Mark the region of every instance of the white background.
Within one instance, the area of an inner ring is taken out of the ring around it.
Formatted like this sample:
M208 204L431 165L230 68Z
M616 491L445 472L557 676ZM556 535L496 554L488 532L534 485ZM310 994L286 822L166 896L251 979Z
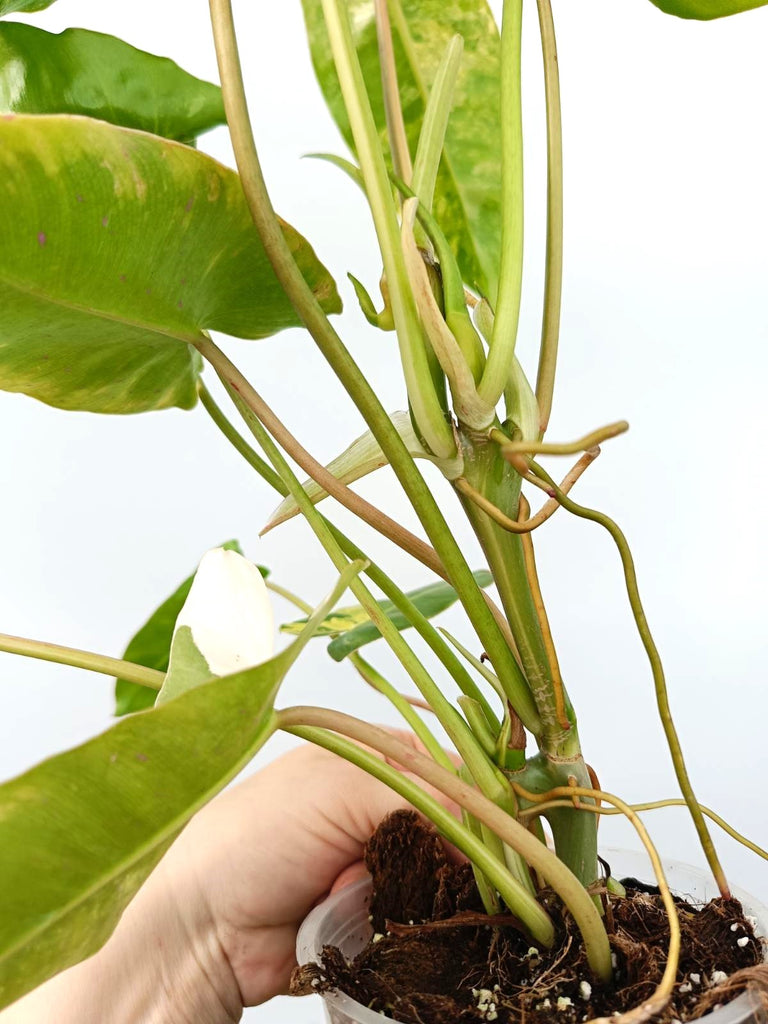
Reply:
M628 418L632 432L611 443L576 491L579 499L614 514L633 543L644 598L668 671L673 706L699 797L766 846L766 689L765 394L768 317L766 310L768 10L705 25L666 17L644 0L560 0L555 4L564 97L566 185L566 262L561 361L551 438L567 440L614 419ZM256 537L275 499L218 435L202 410L110 418L56 411L23 396L1 394L0 630L119 655L131 633L193 567L204 550L233 535L285 585L316 601L329 587L334 574L300 522ZM298 159L305 151L344 151L312 77L298 0L291 3L238 3L237 12L256 133L276 207L310 239L342 287L347 309L341 323L344 336L390 409L405 404L391 337L367 329L344 275L350 268L374 290L379 270L366 211L356 190L332 168ZM632 801L677 795L654 704L651 677L629 615L616 551L599 527L559 515L537 537L537 557L565 677L577 708L586 753L605 787ZM0 775L6 777L111 725L111 685L107 678L2 655L0 659ZM263 342L227 342L227 349L313 453L327 461L360 432L360 421L306 335L294 330ZM128 4L63 0L29 21L54 31L74 24L112 33L213 80L217 76L204 5L138 0ZM527 262L520 348L532 373L541 293L543 164L541 78L534 4L526 12ZM394 721L391 712L344 668L335 668L319 643L288 679L281 701L337 705L380 721ZM703 861L684 813L666 809L647 819L664 854L697 863ZM718 835L726 868L736 882L767 898L766 864ZM245 1013L249 1022L319 1022L319 1005L280 1000ZM409 586L426 581L421 571L383 541L360 532L368 550ZM413 521L389 475L385 471L359 488L404 522ZM203 139L202 148L231 163L226 131L219 129ZM605 843L636 843L613 819L602 824ZM483 564L467 529L458 527L473 566ZM447 487L434 477L444 507L455 517L456 505ZM278 738L258 760L270 759L287 744ZM377 663L396 672L385 651L375 651ZM451 624L467 635L459 614Z

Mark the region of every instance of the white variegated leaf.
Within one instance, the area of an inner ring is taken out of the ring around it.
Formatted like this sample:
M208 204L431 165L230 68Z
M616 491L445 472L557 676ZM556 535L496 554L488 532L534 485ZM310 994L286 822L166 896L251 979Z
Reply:
M369 430L356 439L349 447L325 467L337 480L347 485L388 464L384 453ZM459 457L450 460L437 458L425 450L414 431L409 413L405 411L396 411L390 415L391 421L413 458L424 458L436 464L450 480L460 476L463 470L463 460ZM299 511L295 500L289 496L275 509L262 531L262 535L296 515ZM301 485L314 505L328 496L327 491L313 479L307 479Z
M203 557L188 596L177 619L172 641L168 673L156 700L158 705L215 677L222 677L260 664L272 656L274 649L274 619L268 592L259 569L236 551L217 548L210 551Z

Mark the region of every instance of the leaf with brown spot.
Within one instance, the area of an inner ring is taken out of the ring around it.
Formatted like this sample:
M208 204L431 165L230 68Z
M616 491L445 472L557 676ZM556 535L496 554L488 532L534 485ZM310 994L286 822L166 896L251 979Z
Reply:
M211 329L249 339L263 338L300 322L279 284L254 227L236 174L210 157L179 143L82 117L8 115L0 125L0 389L24 393L59 408L108 413L128 413L194 405L201 360L192 345ZM305 278L327 312L340 312L341 303L333 281L306 240L285 222L283 232Z

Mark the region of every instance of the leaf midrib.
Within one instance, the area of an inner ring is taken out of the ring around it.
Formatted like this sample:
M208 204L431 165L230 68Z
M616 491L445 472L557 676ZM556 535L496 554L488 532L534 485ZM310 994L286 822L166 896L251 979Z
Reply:
M163 328L137 319L110 313L104 310L82 305L71 300L60 299L20 283L4 274L0 274L0 287L5 286L33 299L99 319L105 320L169 338L184 343L193 344L205 338L201 328L190 334Z

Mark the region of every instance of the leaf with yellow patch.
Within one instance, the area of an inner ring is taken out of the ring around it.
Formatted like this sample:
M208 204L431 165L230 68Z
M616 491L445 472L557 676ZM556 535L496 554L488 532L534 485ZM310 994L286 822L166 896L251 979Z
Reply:
M353 651L379 638L381 634L371 622L367 613L359 604L334 610L317 628L315 635L334 637L328 651L335 660L341 660ZM440 581L411 591L406 595L422 615L429 619L448 609L458 598L456 591L446 582ZM399 630L407 629L412 625L391 601L384 600L377 603ZM280 626L281 632L297 634L305 627L307 620L301 619ZM492 575L486 570L479 570L472 574L480 587L487 587L493 583Z
M404 120L410 151L414 155L431 87L448 44L455 34L462 36L465 45L436 185L433 211L456 256L463 278L470 285L477 288L495 304L500 252L500 39L494 18L486 0L388 0ZM388 151L387 132L375 22L375 0L347 0L352 32L382 146ZM328 107L347 143L354 147L323 16L321 0L302 0L314 69Z
M209 329L254 340L300 323L273 272L253 225L237 174L189 146L82 117L8 115L0 120L0 381L0 389L28 394L56 407L107 413L131 413L174 406L193 407L201 361L193 346ZM342 308L334 282L305 239L286 223L282 230L305 278L327 313Z

